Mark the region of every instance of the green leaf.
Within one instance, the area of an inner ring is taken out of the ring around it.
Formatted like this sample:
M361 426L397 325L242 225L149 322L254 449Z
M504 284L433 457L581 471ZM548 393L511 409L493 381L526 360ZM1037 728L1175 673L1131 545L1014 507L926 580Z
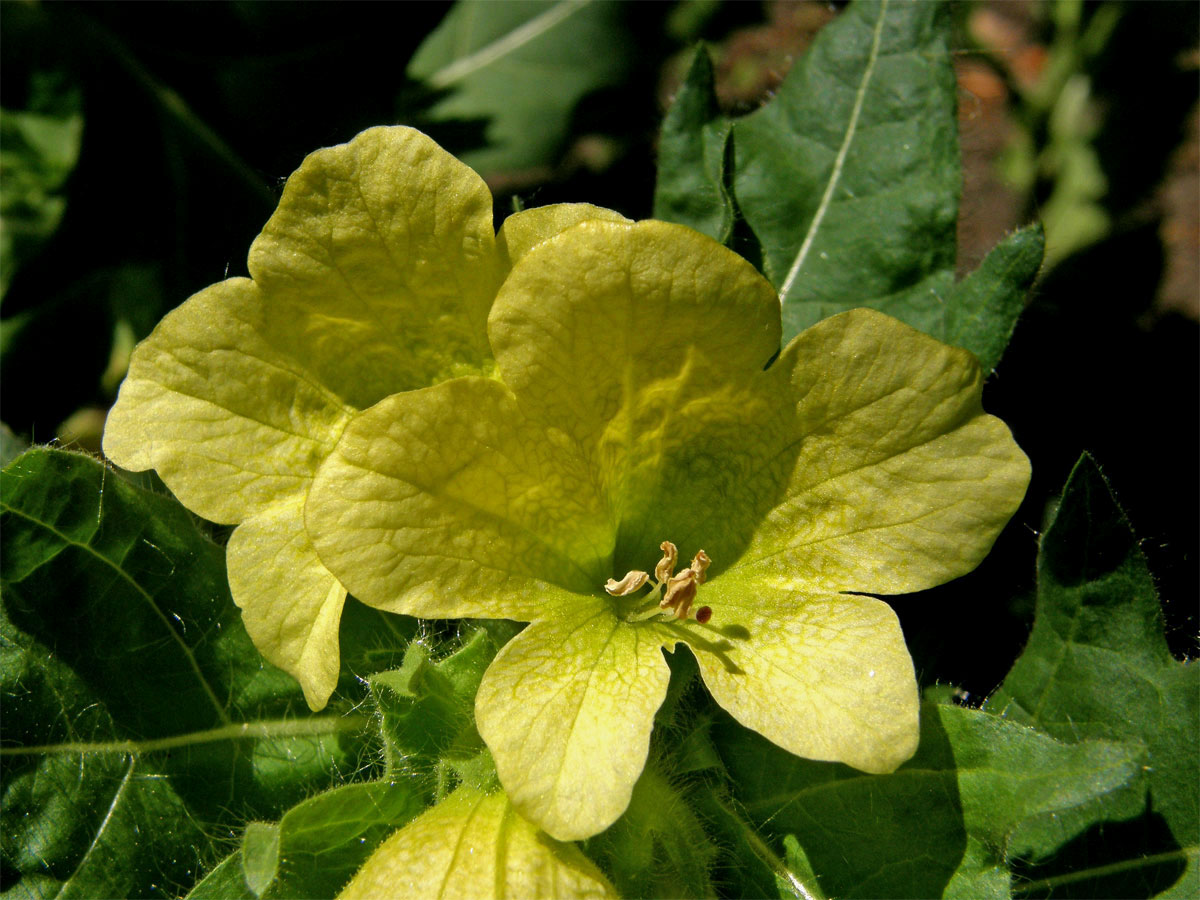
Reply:
M1017 319L1024 308L1026 293L1034 281L1042 262L1045 245L1044 230L1039 224L1015 231L992 250L974 272L954 286L946 305L943 340L973 351L986 372L997 365L1015 327Z
M792 69L775 98L763 108L733 124L735 200L761 250L763 271L779 292L783 305L784 341L822 319L849 308L867 306L884 311L929 334L977 353L986 370L996 365L1022 305L1022 294L1041 264L1041 231L1024 230L1004 241L964 283L955 285L956 225L961 178L955 115L956 82L947 44L949 13L946 4L860 0L820 32L808 53Z
M1200 884L1197 861L1200 851L1200 800L1195 789L1200 773L1199 729L1200 669L1195 662L1181 663L1172 657L1164 637L1162 613L1154 584L1136 537L1095 462L1085 454L1073 470L1051 523L1042 537L1038 561L1038 596L1035 622L1028 644L999 690L988 700L987 707L1011 719L1036 726L1065 741L1099 738L1142 741L1149 749L1149 804L1151 815L1163 819L1175 841L1142 850L1157 857L1144 862L1148 873L1166 853L1184 873L1171 890L1179 896L1194 896ZM1134 857L1126 877L1136 877L1138 865Z
M948 8L943 4L864 0L853 4L819 34L806 56L795 65L772 102L734 125L735 199L763 249L763 269L784 300L785 339L827 316L852 306L872 305L934 335L953 277L957 207L961 176L954 109L956 84L947 48Z
M726 154L733 122L720 114L714 92L712 64L706 47L700 46L696 51L684 82L675 97L663 123L658 146L658 172L654 197L653 217L689 226L723 243L728 242L733 226L733 203L726 182Z
M134 488L85 455L35 448L12 462L0 475L0 518L5 550L0 567L3 591L0 681L4 698L3 853L30 890L97 896L152 896L182 892L215 855L212 835L247 816L270 818L340 772L354 770L361 717L304 716L302 697L289 677L265 665L241 627L228 593L221 550L199 532L193 519L174 500Z
M348 785L318 795L289 810L277 824L254 822L247 824L241 848L222 861L188 896L194 900L209 898L227 900L252 896L266 900L290 898L331 898L337 895L363 863L390 834L418 815L425 807L416 785L386 779L372 783Z
M722 726L715 735L750 821L777 834L794 834L825 895L838 897L941 896L949 890L964 895L980 888L1001 897L998 881L1008 882L1003 863L1014 855L1041 858L1093 823L1108 818L1129 818L1140 810L1145 754L1141 744L1091 740L1068 746L1025 727L976 711L927 703L923 709L921 745L915 757L893 774L869 777L845 767L799 760L743 731Z
M690 804L688 787L676 785L651 761L635 784L628 809L612 827L587 842L586 849L590 857L601 865L622 897L707 897L715 894L708 872L718 851L702 826L700 818Z
M242 861L241 850L237 850L224 859L201 880L186 896L188 900L257 900L256 895L247 887Z
M40 93L44 95L33 110L0 109L0 299L5 294L15 271L36 253L57 228L65 211L64 187L77 162L82 141L83 119L79 92L63 85L54 77L42 72Z
M498 3L487 0L459 0L436 30L425 39L408 66L407 75L444 94L426 114L432 122L464 121L484 123L487 146L460 154L461 160L481 172L526 168L554 163L567 135L572 111L585 94L616 84L625 76L632 60L634 43L622 22L626 11L623 4L590 0L520 0Z
M456 650L435 663L428 643L417 641L409 645L401 669L375 674L370 680L372 696L380 712L386 764L389 773L432 777L435 794L443 797L453 785L449 779L481 774L475 760L485 749L474 725L474 701L482 675L495 655L499 645L512 634L516 627L496 622L490 628L473 627Z

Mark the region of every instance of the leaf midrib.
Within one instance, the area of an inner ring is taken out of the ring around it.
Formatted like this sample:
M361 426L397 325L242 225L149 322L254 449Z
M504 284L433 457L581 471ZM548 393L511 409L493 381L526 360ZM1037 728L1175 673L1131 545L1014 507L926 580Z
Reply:
M8 504L0 504L0 510L10 513L48 531L66 545L79 548L115 572L144 599L180 650L210 702L220 721L227 725L233 723L202 671L192 650L174 628L151 594L136 581L122 566L100 553L89 544L78 541L60 531L52 525Z

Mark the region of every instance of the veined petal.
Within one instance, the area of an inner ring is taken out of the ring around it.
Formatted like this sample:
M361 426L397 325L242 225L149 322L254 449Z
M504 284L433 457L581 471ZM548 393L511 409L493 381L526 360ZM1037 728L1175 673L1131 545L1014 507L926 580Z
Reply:
M977 361L970 353L945 345L889 317L862 308L827 319L797 336L771 370L781 394L795 398L790 440L779 452L792 466L782 500L764 518L736 567L779 586L805 590L899 593L925 589L967 573L981 561L1023 497L1030 475L1029 463L1002 421L983 413L980 401L982 378Z
M714 610L709 624L677 629L695 653L704 680L716 702L747 726L790 752L811 759L841 762L869 773L891 772L910 757L917 747L919 698L911 660L896 616L887 604L870 596L792 593L727 574L704 585L704 602Z
M631 224L595 221L579 225L537 245L522 257L504 283L491 312L488 329L500 374L522 403L536 404L540 413L583 441L595 440L633 395L676 378L696 350L721 373L740 377L760 369L778 349L780 329L777 296L751 265L714 241L685 227L650 220Z
M645 764L654 715L665 696L670 673L662 652L663 641L656 629L634 627L616 618L607 599L576 598L575 602L560 603L542 619L533 623L501 650L485 674L476 697L476 722L480 734L491 750L502 785L521 814L559 840L583 839L606 829L628 806L634 785Z
M231 540L230 581L252 634L267 656L300 679L310 704L322 704L337 679L337 619L345 593L308 547L300 511L317 466L332 449L352 412L395 392L422 387L440 379L492 368L485 321L504 266L495 250L490 193L477 175L416 130L397 127L370 129L346 144L312 153L288 181L278 207L251 248L248 263L253 279L231 279L203 290L166 317L132 355L130 371L105 427L104 450L117 464L136 470L155 469L184 504L202 516L223 523L247 523ZM268 534L268 524L297 531Z
M250 249L248 264L251 275L269 297L265 322L278 343L300 350L319 383L329 386L352 405L361 409L394 392L424 386L452 376L480 371L490 354L484 325L502 273L495 245L491 194L480 177L418 131L403 127L379 127L362 132L349 143L311 153L288 181L278 208Z
M632 221L614 211L584 203L562 203L528 209L513 214L506 218L497 236L497 245L502 259L507 260L509 268L535 246L578 224L588 221L605 221L632 224Z
M307 371L303 361L273 346L263 328L264 299L259 288L248 279L230 279L205 289L165 317L150 336L134 350L130 370L105 426L104 451L117 465L136 471L154 468L179 499L192 511L215 522L235 523L271 502L303 495L319 461L331 450L352 410Z
M347 591L320 562L303 526L303 497L276 503L237 527L230 537L226 553L229 580L233 599L241 607L243 623L258 650L273 664L292 675L301 685L310 708L323 709L337 683L339 671L339 622Z
M340 895L338 900L373 900L385 897L418 900L474 900L518 898L613 898L617 895L603 875L577 847L550 839L516 812L502 791L486 795L470 787L462 787L394 834L376 850Z
M318 472L308 503L305 521L321 559L358 599L378 608L424 617L503 617L528 621L542 614L555 589L595 595L610 575L614 528L610 513L596 492L591 469L564 434L528 421L502 383L470 376L388 398L352 419L335 451Z
M488 326L500 373L529 417L566 432L592 462L596 477L620 523L615 569L651 569L653 550L666 535L692 552L690 524L730 493L765 497L778 480L761 477L758 424L771 418L769 398L758 390L762 368L778 349L780 326L777 295L748 263L710 239L687 228L652 221L629 224L594 221L583 223L537 245L519 260L498 294ZM749 517L740 510L721 526L731 537L706 548L728 561L745 544Z

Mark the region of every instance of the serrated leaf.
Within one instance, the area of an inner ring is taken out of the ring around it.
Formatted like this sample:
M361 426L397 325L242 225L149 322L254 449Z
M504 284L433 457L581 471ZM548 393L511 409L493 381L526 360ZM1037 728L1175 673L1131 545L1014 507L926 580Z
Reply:
M1132 530L1095 462L1084 454L1072 472L1054 516L1041 541L1038 562L1038 596L1035 623L1026 648L998 691L987 701L987 708L1014 720L1029 723L1067 742L1098 738L1143 741L1149 750L1150 811L1166 820L1176 845L1157 848L1189 868L1172 890L1183 896L1193 895L1198 884L1197 858L1200 853L1200 799L1195 788L1200 777L1200 702L1200 667L1173 659L1163 634L1163 617L1152 577Z
M657 172L653 211L655 218L689 226L723 243L728 241L733 227L733 203L726 182L726 153L733 122L720 114L714 90L712 65L707 49L701 45L696 51L686 76L664 120L659 138Z
M0 512L5 550L0 566L3 590L0 684L4 696L3 851L19 878L38 890L93 896L153 896L184 891L213 855L213 830L244 815L271 817L340 770L352 769L361 717L303 716L301 694L283 673L265 666L245 634L228 594L221 551L198 531L193 520L174 500L132 487L86 455L34 448L11 463L0 473Z
M975 352L989 370L997 362L1021 307L1021 295L1040 263L1040 242L1033 232L1020 232L1001 245L965 283L955 286L956 225L961 178L955 115L956 82L948 51L949 12L947 4L860 0L820 32L807 54L791 70L772 102L733 124L734 196L761 249L763 271L781 295L785 341L819 320L852 307L867 306L884 311L932 335Z
M495 776L489 759L479 762L478 757L487 755L474 723L474 700L481 678L503 640L511 634L511 629L498 623L492 628L476 627L468 631L460 646L449 655L435 662L428 644L418 641L409 646L401 669L376 674L370 680L372 696L380 712L387 771L432 779L430 786L439 797L449 791L451 779L475 781L480 776L485 783Z
M1096 741L1065 745L1037 732L981 712L927 703L923 709L921 744L916 756L892 775L868 777L844 767L795 759L748 733L723 728L716 734L750 820L775 834L794 834L823 890L830 897L940 896L952 886L961 894L981 885L997 890L997 867L1014 854L1042 857L1095 821L1137 815L1144 783L1144 750L1139 744Z
M436 91L446 92L426 114L433 123L454 121L483 122L487 146L461 153L460 159L480 172L525 168L554 163L566 137L572 111L585 94L621 81L631 62L633 42L622 22L626 11L621 4L588 0L521 0L499 3L488 0L458 0L441 24L424 41L409 64L407 75Z

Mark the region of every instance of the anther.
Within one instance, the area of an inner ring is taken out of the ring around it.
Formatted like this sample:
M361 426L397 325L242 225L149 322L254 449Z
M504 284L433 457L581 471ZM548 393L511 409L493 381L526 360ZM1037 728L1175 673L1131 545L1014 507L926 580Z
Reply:
M655 568L655 579L660 584L666 584L673 574L678 552L676 547L671 541L665 541L659 546L664 555Z
M609 578L605 585L606 592L613 596L625 596L641 589L649 579L648 573L631 569L620 581Z

